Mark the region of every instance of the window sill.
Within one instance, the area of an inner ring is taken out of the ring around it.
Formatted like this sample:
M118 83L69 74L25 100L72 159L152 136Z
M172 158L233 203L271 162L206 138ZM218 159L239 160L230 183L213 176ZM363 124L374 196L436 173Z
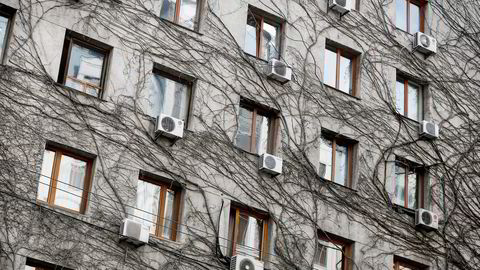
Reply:
M189 33L193 33L200 36L203 36L203 33L202 33L197 30L188 28L188 27L182 25L171 21L167 19L161 18L160 19L160 20L172 26L180 28L180 29L188 31Z
M416 125L420 125L420 122L416 120L412 119L397 112L396 114L399 118L407 121L411 123ZM420 121L422 121L421 119Z
M413 34L412 34L404 30L397 27L394 28L396 29L394 30L399 31L404 34L407 34L413 37L415 35Z
M405 214L409 216L414 217L415 215L415 209L406 208L406 207L395 204L393 204L392 208L397 212L400 214Z
M55 212L69 216L83 221L89 223L91 223L90 218L86 216L86 214L66 208L59 206L53 205L53 206L46 203L42 201L37 200L35 201L38 206L39 206Z
M181 245L180 241L168 239L156 235L150 234L149 236L149 244L151 241L156 242L163 243L169 245L174 245L178 247L182 246ZM177 232L177 237L178 235L181 232Z
M329 180L319 176L320 179L326 182L330 185L331 185L335 188L339 188L348 190L349 191L357 193L357 190L353 189L354 188L350 187L336 183L336 182Z
M84 96L93 99L103 102L106 102L102 98L94 96L78 90L74 88L69 87L63 84L56 82L55 83L56 86L73 93L76 95L79 94L82 96ZM103 93L103 88L102 91Z
M361 100L361 98L350 94L343 91L339 89L326 84L324 84L325 87L332 90L336 92L339 92L344 95L348 97L349 97L353 98L357 100Z
M252 58L253 58L258 61L260 61L264 63L267 63L268 65L268 60L266 60L262 58L256 56L248 53L244 51L244 54L249 57Z

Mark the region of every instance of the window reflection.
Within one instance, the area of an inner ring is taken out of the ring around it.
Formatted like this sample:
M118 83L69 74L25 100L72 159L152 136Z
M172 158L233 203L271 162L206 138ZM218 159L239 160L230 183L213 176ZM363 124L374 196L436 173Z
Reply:
M417 185L419 174L414 169L398 163L395 163L395 175L396 179L395 188L395 204L405 207L413 209L417 208ZM407 201L404 200L407 199Z
M262 47L263 54L262 58L268 60L273 58L275 59L279 57L278 49L280 49L276 46L279 44L278 39L278 27L265 22L264 21L263 28L263 45L262 43L263 49Z
M325 48L325 55L324 76L324 83L334 88L336 87L336 71L337 57L337 53L327 48L326 50Z
M254 14L251 10L248 11L245 33L245 42L244 51L249 54L256 56L265 60L278 59L280 55L280 24L266 19L262 16L258 14Z
M257 54L257 25L255 17L249 12L247 19L246 29L245 36L245 52L252 55L256 56Z
M103 67L105 55L104 53L75 44L73 44L71 50L66 81L65 85L85 93L98 97L101 88Z
M237 252L241 254L248 255L256 257L260 257L261 243L263 232L263 221L248 215L244 214L240 214L240 220L238 225L237 242Z
M337 144L336 147L335 169L335 182L341 185L346 185L347 183L348 169L348 147L344 145Z
M0 15L0 62L1 64L2 60L6 46L7 33L7 29L9 21L9 19L5 17Z
M314 264L319 267L323 270L341 270L343 266L343 257L344 259L342 248L343 250L343 246L333 244L333 243L320 240L316 251Z
M396 22L396 27L402 30L407 31L407 6L406 8L407 3L406 0L396 0L396 8L395 12Z
M189 96L189 86L185 84L169 79L161 75L153 73L153 85L149 97L149 114L154 117L155 117L161 114L165 114L178 119L186 121L188 116Z
M352 94L352 60L341 55L340 60L340 73L339 90L340 90L347 93Z
M273 145L275 139L270 129L273 125L274 118L268 115L266 111L258 111L255 107L245 106L241 104L239 109L238 122L238 126L234 142L234 145L246 151L258 154L270 153L274 150L271 149L271 144Z
M420 121L421 119L421 109L420 107L421 103L420 99L419 86L411 83L409 83L408 86L408 117L415 120Z
M138 180L137 183L136 206L134 213L134 219L149 227L150 229L150 234L155 234L156 230L156 226L158 213L158 209L160 198L160 186L152 184L146 181Z
M395 93L395 106L398 113L411 119L418 121L422 120L423 116L423 104L421 88L420 86L408 80L400 78L396 80ZM407 84L407 93L405 93L405 84ZM405 94L407 94L407 98L405 101Z
M268 139L269 127L269 118L261 115L257 115L256 120L256 150L258 154L262 154L267 152Z
M167 20L172 21L174 20L176 8L176 0L163 0L162 3L160 14L160 17Z
M410 15L409 13L410 19L409 31L411 34L415 34L416 32L420 32L420 7L412 3L410 3Z
M196 0L163 0L161 5L160 16L162 18L179 24L190 29L195 29L197 21L197 13L198 7L197 9L198 1ZM176 15L178 10L178 16Z
M332 150L333 144L332 140L329 140L323 137L321 138L320 153L320 176L324 175L322 177L328 180L331 180L332 172L332 164L333 154Z

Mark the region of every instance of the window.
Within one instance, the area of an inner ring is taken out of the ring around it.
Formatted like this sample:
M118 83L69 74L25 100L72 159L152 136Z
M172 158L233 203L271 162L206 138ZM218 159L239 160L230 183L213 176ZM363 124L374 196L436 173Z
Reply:
M71 269L60 266L57 266L52 264L29 258L27 258L25 268L25 270L55 270L60 269L65 270L69 270Z
M323 82L327 85L334 88L351 95L356 95L356 73L358 57L358 54L352 52L348 50L333 46L327 41L325 52L324 78Z
M274 154L279 126L279 121L276 116L276 114L267 108L261 108L241 99L238 120L238 128L235 140L235 145L244 150L253 153L261 154L265 153Z
M252 7L249 7L247 18L245 37L245 52L249 54L265 60L273 59L278 59L280 56L281 34L283 24L273 16L269 15L259 15L264 13L257 9Z
M15 12L15 9L9 7L2 4L0 4L0 64L4 63L3 62L3 58L5 57L5 53L7 48L8 40L8 35L9 35L12 22L12 19Z
M408 260L394 256L394 263L393 270L427 270L428 268L427 266Z
M423 168L419 168L410 162L401 160L397 160L395 163L395 199L394 203L403 207L412 209L416 209L418 206L418 202L420 202L420 207L423 207L423 192L424 170Z
M415 83L410 80L404 78L398 77L396 81L395 100L395 104L397 112L402 115L416 121L421 121L423 117L423 93L422 88L419 84Z
M322 233L319 237L317 248L314 256L314 264L316 267L316 269L327 270L349 270L353 268L352 260L353 252L353 242L333 235Z
M198 22L199 6L200 0L162 0L160 15L160 17L167 20L175 23L190 29L196 29Z
M137 183L136 206L133 215L136 220L142 223L150 228L150 234L154 235L158 237L175 241L177 236L177 230L179 215L180 198L181 188L173 185L169 180L158 179L159 177L149 175L145 173L141 173Z
M85 156L79 155L63 149L47 146L44 152L42 166L37 195L37 200L48 204L49 205L58 207L82 213L85 212L92 175L92 171L93 159Z
M424 32L424 21L425 7L427 3L426 0L396 0L396 26L397 28L407 32L413 34L417 32Z
M328 180L334 181L336 183L345 186L351 187L352 183L353 159L353 151L354 143L350 141L332 136L322 134L320 149L320 161L319 172L320 176Z
M111 49L109 46L79 34L67 30L64 44L58 82L66 86L79 91L96 97L100 97L105 84L106 70L108 60L108 56Z
M268 231L267 214L262 213L237 207L232 207L230 212L229 227L229 243L233 243L229 248L229 254L233 256L237 254L249 255L260 260L264 258L268 248Z
M156 117L162 113L187 122L188 118L188 113L190 105L190 100L192 83L177 76L176 77L159 70L154 70L152 82L152 87L149 98L149 111L151 116Z

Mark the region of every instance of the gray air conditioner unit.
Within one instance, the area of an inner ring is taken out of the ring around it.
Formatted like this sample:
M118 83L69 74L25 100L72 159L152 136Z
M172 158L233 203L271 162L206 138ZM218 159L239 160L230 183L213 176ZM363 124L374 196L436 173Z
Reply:
M439 137L439 126L436 124L432 122L427 121L423 120L425 121L421 121L420 126L419 135L422 137L430 139L434 139Z
M160 114L157 118L155 131L156 135L161 135L170 138L182 138L183 136L184 125L184 121L175 118L164 114Z
M329 0L329 8L334 10L342 14L344 14L350 11L351 9L351 0Z
M282 173L282 166L283 160L280 158L273 155L268 154L264 153L260 158L259 163L259 170L263 172L265 172L272 175L277 175Z
M291 80L292 72L291 68L289 67L283 62L276 59L271 59L268 64L266 68L266 71L267 77L274 79L282 83L285 83Z
M120 232L121 240L123 240L134 245L139 246L148 243L149 237L149 233L150 229L146 226L139 222L131 219L124 219L120 227Z
M416 210L415 217L415 226L418 227L429 230L437 230L438 228L439 219L438 215L430 211L420 208Z
M413 45L413 49L418 51L424 54L429 54L436 53L437 49L437 43L436 39L421 32L416 32L418 33L415 33Z
M238 255L236 255L232 257L230 265L230 270L263 270L264 268L264 262L260 261L248 256Z

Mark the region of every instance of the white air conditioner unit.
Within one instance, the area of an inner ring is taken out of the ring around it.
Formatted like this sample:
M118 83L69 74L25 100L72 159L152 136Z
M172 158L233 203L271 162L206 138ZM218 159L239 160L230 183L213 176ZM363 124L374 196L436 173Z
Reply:
M439 137L439 126L436 124L435 123L423 120L422 122L421 120L419 134L422 138L423 137L431 139L434 139Z
M329 8L330 8L342 14L349 12L351 9L351 0L329 0Z
M238 255L236 255L231 258L230 269L231 270L263 270L264 268L264 262L248 256Z
M148 243L149 237L149 233L150 229L146 226L139 222L131 219L124 219L120 227L120 231L121 239L125 241L138 246L138 245L142 245Z
M155 134L160 135L170 138L182 138L183 136L184 125L184 121L175 118L164 114L160 114L157 118L156 123Z
M259 166L259 170L268 173L272 175L277 175L282 173L282 166L283 160L280 158L273 155L268 154L264 153L260 158Z
M267 77L274 79L282 83L285 83L291 80L292 72L291 68L288 66L283 62L276 59L271 59L268 64L266 68L266 71Z
M418 33L415 33L413 45L413 49L425 54L436 53L437 49L437 43L436 39L421 32L416 32Z
M416 210L415 217L415 226L423 228L423 229L436 230L438 229L438 225L439 221L438 215L430 211L420 208Z

